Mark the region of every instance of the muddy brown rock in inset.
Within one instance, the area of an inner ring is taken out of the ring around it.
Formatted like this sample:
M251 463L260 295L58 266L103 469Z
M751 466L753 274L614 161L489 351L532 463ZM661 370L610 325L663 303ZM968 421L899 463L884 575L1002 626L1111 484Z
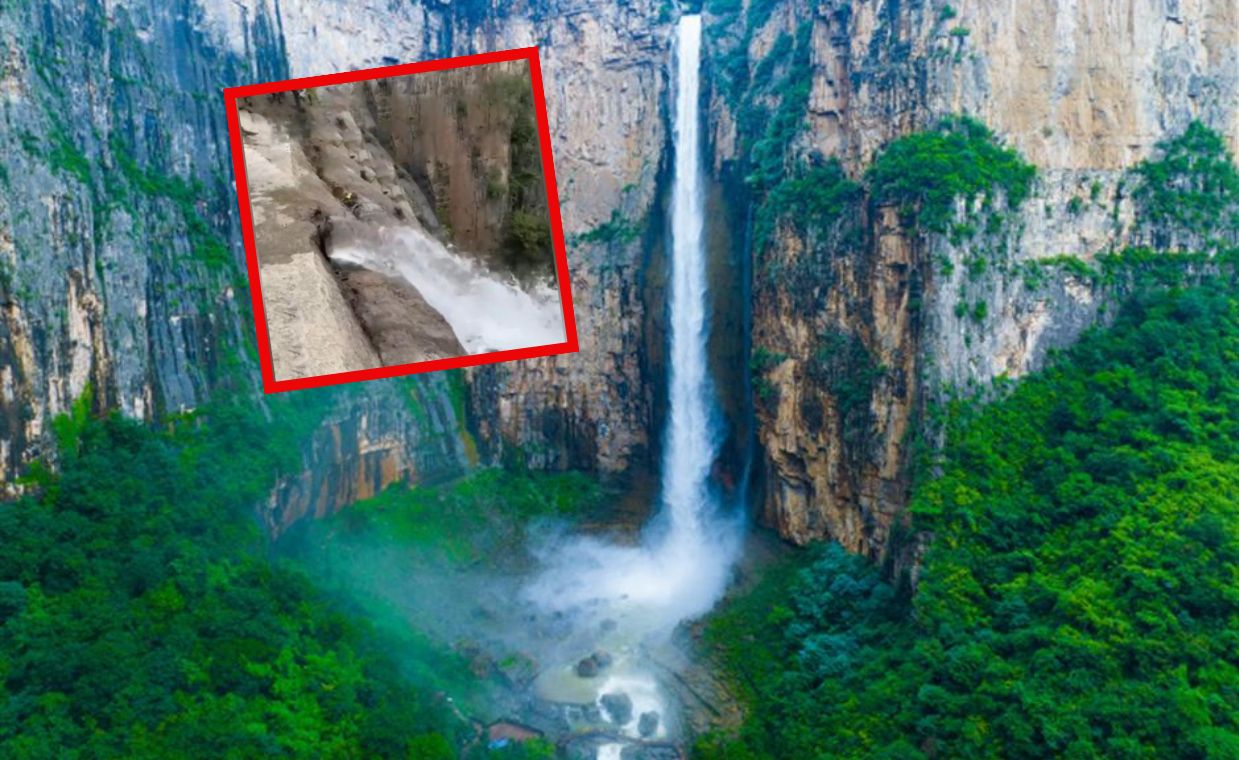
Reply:
M466 351L444 317L430 306L416 289L404 281L362 268L344 268L337 271L337 275L345 289L353 309L385 365L395 365L465 355ZM410 324L416 325L416 331L410 329Z

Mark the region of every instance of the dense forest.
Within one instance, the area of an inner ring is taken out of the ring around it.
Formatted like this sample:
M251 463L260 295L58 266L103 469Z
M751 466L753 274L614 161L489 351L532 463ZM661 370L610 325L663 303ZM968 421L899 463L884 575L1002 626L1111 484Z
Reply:
M280 425L268 427L255 407L218 404L156 430L116 416L92 418L83 403L57 421L61 463L56 474L40 469L32 478L30 494L0 510L0 756L16 758L111 757L364 757L455 758L465 746L474 756L488 753L473 741L474 728L451 711L440 690L468 691L472 677L458 656L408 632L396 639L314 585L302 568L272 555L251 511L290 452L284 436L295 435L296 421L328 401L329 393L309 392L273 402ZM508 758L548 756L549 746L534 742L493 754ZM511 493L533 488L516 474L507 482ZM477 490L467 481L448 490Z
M873 757L1235 757L1239 755L1239 305L1234 282L1220 279L1198 287L1154 291L1127 302L1111 329L1096 330L1042 372L986 407L961 398L939 410L947 445L928 457L911 505L912 524L932 538L912 595L907 577L891 583L876 567L831 545L770 572L752 593L733 600L709 623L707 638L747 701L751 715L738 736L711 735L698 742L697 755L710 758Z

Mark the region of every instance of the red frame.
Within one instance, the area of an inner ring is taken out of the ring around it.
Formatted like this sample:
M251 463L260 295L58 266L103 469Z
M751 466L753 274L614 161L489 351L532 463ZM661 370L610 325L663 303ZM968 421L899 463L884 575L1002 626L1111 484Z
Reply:
M241 226L251 290L264 392L269 393L391 377L430 371L577 352L579 348L573 309L565 243L562 228L538 47L508 50L233 87L223 89L240 213ZM527 60L529 64L553 242L553 248L562 306L566 338L565 342L470 355L283 380L275 380L271 350L263 301L236 99L278 92L516 60Z

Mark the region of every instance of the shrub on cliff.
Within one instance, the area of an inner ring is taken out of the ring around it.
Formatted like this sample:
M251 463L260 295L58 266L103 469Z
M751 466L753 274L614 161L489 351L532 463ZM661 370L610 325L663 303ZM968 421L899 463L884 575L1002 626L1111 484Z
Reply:
M1000 190L1010 208L1018 207L1029 194L1036 169L1024 160L1017 151L1000 144L985 125L971 117L960 116L943 119L934 130L916 133L895 140L882 151L866 172L872 199L878 203L898 203L906 218L927 230L945 233L953 216L956 198L964 198L970 203L980 195L988 206Z
M1159 157L1141 162L1134 171L1139 181L1133 196L1140 205L1140 225L1154 230L1154 244L1160 248L1168 246L1172 233L1183 232L1206 237L1205 245L1211 248L1239 243L1239 172L1221 136L1199 122L1193 121L1181 136L1159 143Z

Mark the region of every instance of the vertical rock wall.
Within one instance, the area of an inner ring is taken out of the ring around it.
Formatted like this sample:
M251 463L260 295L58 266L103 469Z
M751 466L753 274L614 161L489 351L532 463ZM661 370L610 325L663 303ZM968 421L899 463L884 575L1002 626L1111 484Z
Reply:
M540 46L582 353L471 371L466 391L457 381L413 380L414 388L443 413L432 426L404 406L405 385L377 382L339 393L335 409L305 444L303 474L280 482L265 513L270 526L284 525L297 515L330 511L395 479L419 480L457 472L470 464L471 429L484 461L519 459L539 468L579 467L616 473L642 466L649 458L653 374L639 355L648 339L642 235L656 219L656 185L664 162L666 90L672 8L656 0L604 7L582 0L505 3L284 2L257 0L235 3L162 2L70 3L54 0L0 9L0 104L5 113L0 203L0 474L8 489L34 458L54 458L49 420L88 392L96 409L115 408L143 420L200 407L216 394L257 394L255 358L220 87L533 44Z
M926 405L952 389L984 388L996 376L1016 378L1039 367L1050 349L1068 344L1096 319L1106 298L1089 279L1049 265L1034 284L1027 275L1035 261L1067 255L1089 263L1095 255L1150 241L1155 232L1136 224L1129 169L1198 119L1239 146L1239 28L1234 1L1175 2L865 2L774 2L706 2L709 37L713 163L720 177L732 176L767 123L745 124L743 103L727 90L728 77L741 70L759 82L802 81L801 89L753 86L750 100L795 122L787 162L838 158L854 181L891 139L934 126L942 116L965 113L982 121L1039 168L1033 193L1017 210L957 207L957 219L994 220L984 233L965 240L907 227L892 207L879 207L866 197L857 209L860 239L807 234L786 220L776 226L770 246L754 255L753 336L759 436L765 461L764 518L795 542L831 536L852 550L881 555L906 498L908 466ZM839 384L820 369L825 351L851 376L870 380L859 402L842 397ZM1170 247L1189 249L1198 241L1183 238ZM739 199L733 214L761 198ZM972 265L982 257L998 263L986 269ZM807 40L807 54L798 61L799 40ZM802 80L786 71L803 65Z

